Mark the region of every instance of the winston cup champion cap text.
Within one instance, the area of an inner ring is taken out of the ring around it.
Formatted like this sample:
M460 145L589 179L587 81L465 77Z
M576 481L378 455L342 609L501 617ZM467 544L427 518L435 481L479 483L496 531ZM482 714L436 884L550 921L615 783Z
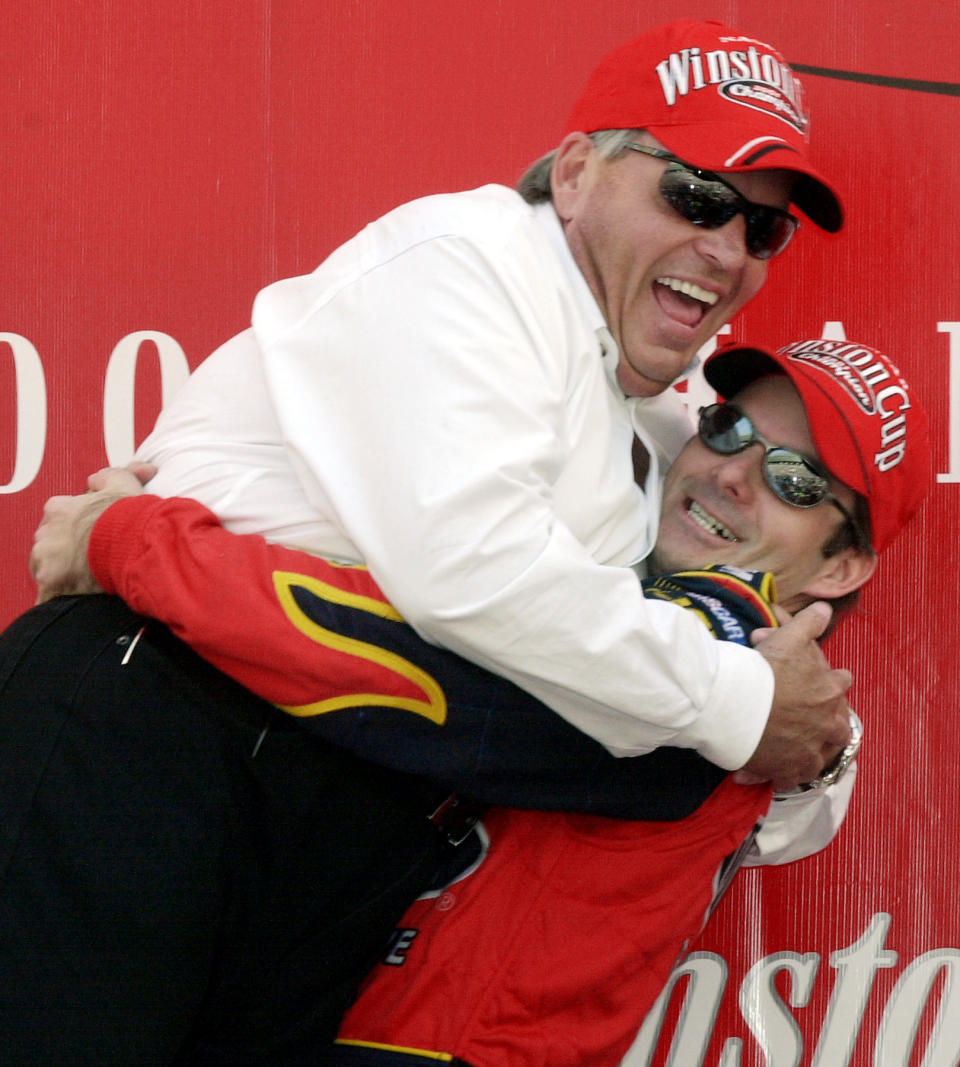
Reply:
M730 398L753 380L771 373L786 373L801 396L819 458L833 476L868 499L875 551L883 550L920 506L933 477L927 416L893 361L876 349L855 342L818 339L792 343L774 351L736 341L717 350L704 364L705 379L723 398Z

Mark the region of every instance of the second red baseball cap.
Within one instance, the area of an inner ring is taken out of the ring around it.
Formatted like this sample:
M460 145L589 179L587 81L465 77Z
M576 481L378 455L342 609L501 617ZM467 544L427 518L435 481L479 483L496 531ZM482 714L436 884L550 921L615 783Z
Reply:
M703 364L704 377L722 398L729 399L752 381L769 374L786 373L800 395L819 458L833 476L866 498L869 506L874 550L882 551L918 509L932 482L932 461L927 416L894 362L876 349L855 342L818 339L795 342L775 351L741 342L730 343L717 350Z

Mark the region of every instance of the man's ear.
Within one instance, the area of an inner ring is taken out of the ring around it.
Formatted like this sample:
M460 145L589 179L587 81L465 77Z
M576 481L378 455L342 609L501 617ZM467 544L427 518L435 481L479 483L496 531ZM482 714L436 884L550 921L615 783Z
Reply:
M843 596L854 591L863 585L872 577L877 565L877 555L860 551L853 547L847 547L834 555L826 558L817 573L807 584L803 590L804 594L814 599L831 599Z
M584 132L573 132L566 135L558 147L551 171L551 191L554 208L563 223L573 218L582 197L592 184L598 161L593 141Z

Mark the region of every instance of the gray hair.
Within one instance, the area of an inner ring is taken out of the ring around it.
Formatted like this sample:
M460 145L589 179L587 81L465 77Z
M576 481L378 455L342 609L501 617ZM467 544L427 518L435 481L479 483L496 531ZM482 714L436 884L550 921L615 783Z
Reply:
M525 201L531 204L552 200L551 183L552 168L557 152L556 148L532 164L519 180L517 186L518 191ZM625 144L634 139L640 131L631 129L600 130L589 134L601 159L610 159L623 152Z

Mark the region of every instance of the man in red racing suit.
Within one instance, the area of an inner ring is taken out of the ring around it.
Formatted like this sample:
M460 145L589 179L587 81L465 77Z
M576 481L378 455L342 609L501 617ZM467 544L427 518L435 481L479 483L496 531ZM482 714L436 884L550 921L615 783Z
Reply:
M338 1044L321 1063L379 1066L455 1062L477 1067L558 1067L618 1063L687 943L698 933L720 893L747 855L772 802L770 784L742 785L720 771L698 808L678 821L628 820L589 815L498 807L489 810L456 855L457 871L411 906L363 993L343 1023ZM430 645L407 643L412 633L386 602L366 569L338 565L223 531L213 514L194 502L139 496L117 502L98 522L90 546L91 569L108 591L120 593L136 610L171 622L180 636L240 682L283 706L312 730L381 735L386 724L400 723L392 762L406 768L416 762L419 745L403 746L402 738L417 723L434 732L470 699L485 707L503 702L497 679ZM643 580L646 595L674 601L696 612L716 638L747 643L755 627L775 627L773 577L721 567ZM812 792L776 801L777 814L806 830L826 797ZM228 569L245 580L231 582L215 618L206 611L217 573ZM518 744L536 744L536 723L517 711L517 693L511 701ZM818 825L806 852L821 846L835 829L836 813L826 834ZM837 785L834 806L844 809L853 775ZM611 787L598 775L598 794Z

